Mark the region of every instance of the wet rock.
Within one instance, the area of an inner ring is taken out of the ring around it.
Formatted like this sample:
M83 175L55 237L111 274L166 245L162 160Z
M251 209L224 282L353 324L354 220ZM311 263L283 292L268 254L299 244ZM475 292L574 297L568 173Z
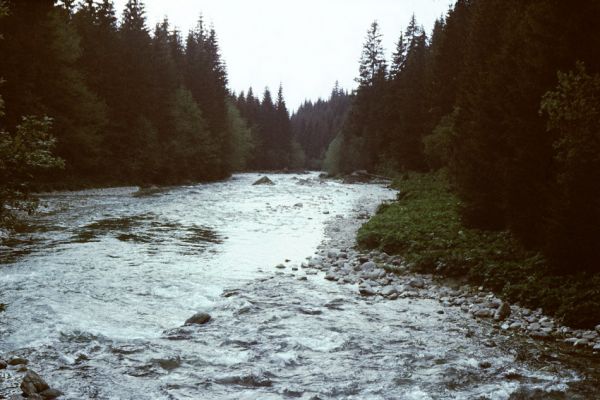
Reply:
M334 281L336 281L340 278L334 273L336 272L329 270L331 271L328 271L324 278L327 280Z
M5 369L6 369L8 364L7 363L6 361L2 360L0 360L0 370Z
M26 365L28 364L28 360L20 357L13 357L15 358L11 358L8 362L8 365L14 366L19 365Z
M262 177L253 183L253 185L274 185L274 182L267 177L268 176L264 176Z
M278 264L275 268L280 269L285 269L286 267L286 266L282 264Z
M305 276L301 276L297 278L297 280L302 281L306 281L309 279Z
M364 279L376 280L381 278L385 276L386 273L384 269L379 268L375 268L375 269L364 271L361 275L361 277L366 278Z
M338 256L338 251L332 249L327 252L327 256L332 259L336 259Z
M17 372L27 372L28 370L27 366L25 365L19 365L17 368Z
M233 290L225 290L221 295L221 296L226 298L234 296L239 294L239 290L235 289Z
M511 312L511 309L509 304L505 302L504 301L496 311L494 315L494 319L497 321L503 321L510 316Z
M208 323L210 321L211 317L208 313L202 312L198 312L191 317L189 318L185 321L185 325L200 325Z
M483 369L487 369L491 367L493 365L488 361L480 361L479 363L479 367Z
M359 287L359 293L363 296L373 296L377 294L376 290L374 289L369 285L362 285L360 286Z
M154 360L162 369L167 370L173 370L181 366L181 361L180 357L176 357L163 359L158 359Z
M36 373L33 371L28 371L21 383L20 387L23 393L28 397L39 394L50 388L48 384Z
M272 387L272 381L266 377L261 376L257 375L249 375L247 376L235 376L220 378L215 380L218 384L235 385L250 387Z
M414 288L421 289L425 287L425 282L422 278L418 277L411 279L408 284L410 286Z
M397 295L398 295L398 289L394 286L389 285L382 288L380 294L386 297L389 297L394 294Z
M361 270L364 271L369 271L373 270L377 268L377 264L375 262L369 261L365 261L360 267Z

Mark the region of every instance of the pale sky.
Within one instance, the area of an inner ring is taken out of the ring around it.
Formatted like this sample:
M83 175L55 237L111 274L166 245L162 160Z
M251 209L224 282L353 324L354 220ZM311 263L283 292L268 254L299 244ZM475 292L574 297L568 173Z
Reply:
M222 55L227 67L230 88L238 93L252 85L255 95L262 93L267 85L274 94L282 82L289 110L294 110L306 99L328 98L336 79L342 87L349 90L355 87L354 80L358 74L358 62L367 31L372 21L378 20L384 37L384 45L389 57L401 32L405 29L413 13L429 34L436 18L447 12L453 0L145 0L148 26L152 27L165 16L185 34L195 25L201 13L208 24L213 24L217 33ZM120 16L126 0L115 0L115 6Z

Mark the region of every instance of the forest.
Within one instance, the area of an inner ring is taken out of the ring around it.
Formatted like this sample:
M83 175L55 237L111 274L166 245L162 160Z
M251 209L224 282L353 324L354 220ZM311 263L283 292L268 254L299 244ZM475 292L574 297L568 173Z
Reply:
M487 230L509 229L526 247L540 250L559 271L600 271L596 253L600 247L600 54L600 38L595 27L600 13L598 1L579 1L576 7L571 3L547 0L530 1L458 0L445 17L439 19L429 37L413 16L399 38L391 61L386 60L379 25L374 21L368 32L359 68L358 86L347 119L328 151L330 173L345 173L362 169L384 173L443 170L447 174L451 189L460 199L460 215L466 226Z

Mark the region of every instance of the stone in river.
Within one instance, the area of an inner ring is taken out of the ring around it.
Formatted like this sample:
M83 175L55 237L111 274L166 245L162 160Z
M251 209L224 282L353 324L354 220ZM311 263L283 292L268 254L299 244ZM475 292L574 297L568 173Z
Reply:
M8 361L8 364L13 366L20 365L24 365L28 364L28 360L20 357L14 357Z
M366 285L362 285L360 286L359 287L359 293L363 296L373 296L377 293L376 292L371 286Z
M270 180L267 176L264 176L262 177L253 183L253 185L274 185L274 182Z
M202 312L198 312L191 317L185 321L185 325L200 325L205 324L210 321L211 317L208 313Z
M0 360L0 370L2 369L6 369L8 364L7 363L6 361L2 360Z
M391 285L387 286L386 286L381 289L381 295L388 297L392 295L393 294L398 294L398 291L396 287Z
M20 387L23 393L28 397L38 394L48 389L49 389L49 385L36 373L32 371L28 371L21 383Z
M338 276L332 271L328 271L326 275L325 274L325 279L327 280L334 281L338 280Z

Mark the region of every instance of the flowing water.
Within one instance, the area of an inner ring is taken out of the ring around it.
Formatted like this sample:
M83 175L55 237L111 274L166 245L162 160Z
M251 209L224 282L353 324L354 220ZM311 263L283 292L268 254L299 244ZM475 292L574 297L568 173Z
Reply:
M0 302L8 305L0 317L0 356L24 356L30 360L30 366L71 399L269 399L292 398L315 399L480 399L537 398L588 398L582 374L554 357L541 364L521 361L515 348L532 344L502 337L490 345L493 329L466 318L458 310L439 313L441 306L431 299L400 299L395 302L361 298L354 287L328 282L318 275L298 280L303 271L291 272L325 239L325 228L333 220L341 221L396 195L379 185L347 185L318 179L316 175L273 175L274 186L252 186L257 174L243 174L221 183L180 187L140 196L134 187L59 193L43 196L44 207L31 232L22 233L1 249ZM212 314L212 320L204 326L182 327L185 320L199 310ZM0 380L0 396L12 390ZM275 264L285 263L285 273L276 273ZM482 371L479 361L488 360L492 366Z

